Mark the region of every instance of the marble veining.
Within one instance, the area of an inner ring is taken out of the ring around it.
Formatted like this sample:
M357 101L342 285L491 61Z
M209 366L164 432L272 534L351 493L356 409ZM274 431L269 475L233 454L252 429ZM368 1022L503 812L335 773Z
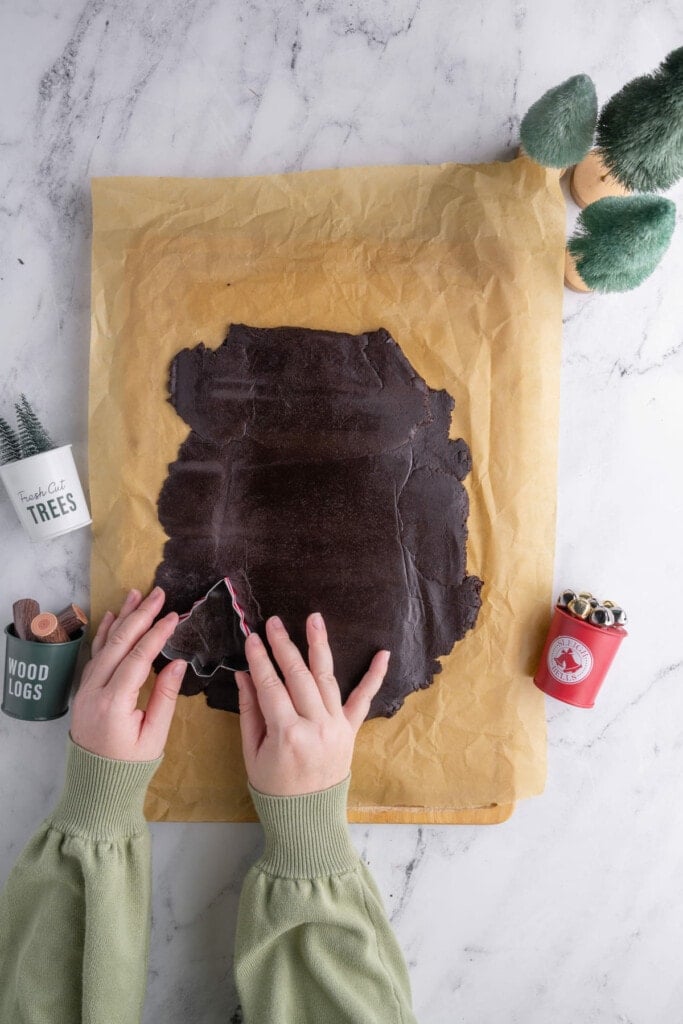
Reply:
M367 164L508 159L514 154L520 117L544 89L581 70L593 75L601 101L683 42L683 9L669 0L465 3L461 0L286 0L18 0L0 5L0 171L2 356L0 414L7 413L18 389L28 391L59 441L72 441L81 473L86 478L90 210L88 180L93 174L236 175ZM640 289L622 296L565 296L556 585L577 584L622 601L631 615L631 634L594 711L580 711L548 700L549 774L545 795L520 805L509 822L499 827L353 826L353 835L377 880L410 966L417 1017L425 1024L578 1024L676 1024L683 1004L681 881L683 818L677 794L683 768L683 656L677 619L681 573L683 321L681 224L662 266ZM240 1018L230 970L240 881L261 845L258 826L154 824L155 895L146 1024L238 1024ZM0 715L1 876L58 796L68 723L22 724ZM0 498L3 573L0 598L6 623L14 597L33 591L47 607L72 598L88 605L89 540L85 531L43 545L29 545L4 494ZM577 212L568 202L568 229Z

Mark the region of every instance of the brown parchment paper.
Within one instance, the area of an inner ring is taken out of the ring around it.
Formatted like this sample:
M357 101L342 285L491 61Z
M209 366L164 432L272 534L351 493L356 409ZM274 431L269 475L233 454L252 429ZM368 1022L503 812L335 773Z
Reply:
M509 815L515 800L541 792L545 777L545 723L543 695L531 684L550 598L554 546L557 431L565 213L557 175L522 157L508 163L360 168L234 179L111 178L94 180L90 424L90 484L93 519L92 608L95 621L131 587L149 588L166 539L155 514L158 493L188 429L167 401L168 362L181 347L220 344L231 321L263 326L295 325L356 333L385 326L431 388L445 388L455 399L451 436L463 436L472 449L473 471L465 482L471 500L467 569L484 579L483 604L476 629L456 645L432 687L410 697L395 719L366 722L357 741L349 808L352 821L498 821ZM254 820L242 763L237 716L206 708L203 697L180 698L164 761L150 788L146 811L155 820Z

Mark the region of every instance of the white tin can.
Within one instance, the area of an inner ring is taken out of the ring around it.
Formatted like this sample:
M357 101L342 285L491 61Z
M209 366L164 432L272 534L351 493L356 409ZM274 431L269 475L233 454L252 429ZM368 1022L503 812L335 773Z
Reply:
M88 525L92 522L71 450L72 445L66 445L0 466L0 474L18 516L33 543L51 539Z

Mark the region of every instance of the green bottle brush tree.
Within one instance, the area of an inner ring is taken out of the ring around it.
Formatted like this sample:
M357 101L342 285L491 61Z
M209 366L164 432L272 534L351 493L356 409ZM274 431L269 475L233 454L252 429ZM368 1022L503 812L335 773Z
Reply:
M654 73L641 76L628 83L608 101L600 113L597 125L596 147L573 170L570 185L572 196L580 207L608 195L624 195L636 192L648 193L666 191L683 176L683 46L670 53Z
M658 192L668 190L683 176L683 47L670 53L656 71L633 80L612 97L600 113L597 130L597 143L608 171L626 188L634 192Z
M596 90L591 78L585 74L578 74L549 90L529 108L520 125L520 138L523 151L532 159L543 166L563 169L581 161L592 146L598 110Z
M577 224L577 230L567 244L568 262L566 279L575 290L609 292L622 292L637 287L653 272L670 243L675 225L675 204L667 198L651 195L633 195L626 197L605 197L589 205L581 212Z

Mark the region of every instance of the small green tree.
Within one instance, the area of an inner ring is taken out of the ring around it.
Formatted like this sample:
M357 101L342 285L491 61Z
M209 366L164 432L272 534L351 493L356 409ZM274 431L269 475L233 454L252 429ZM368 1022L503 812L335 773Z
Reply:
M662 196L637 195L625 197L605 197L589 205L580 213L577 223L578 232L569 240L568 248L575 261L577 271L588 287L598 292L622 292L637 287L653 272L670 243L675 223L675 204Z
M655 72L635 79L627 84L611 98L600 113L597 130L597 144L602 153L605 165L613 176L625 187L632 191L643 192L656 192L668 189L683 175L683 46L670 53Z
M19 438L16 432L4 418L0 417L0 466L11 462L18 461L21 457L21 447Z
M550 167L563 168L580 162L592 146L598 110L597 98L594 84L588 75L578 74L548 91L530 107L520 125L520 138L524 151L539 164Z
M21 457L25 458L53 448L54 444L24 394L22 394L19 402L15 404L15 408L19 427L19 439L21 447Z
M4 418L0 417L0 464L17 461L54 448L54 444L24 394L21 394L19 402L15 403L15 409L18 422L18 430L14 429Z

